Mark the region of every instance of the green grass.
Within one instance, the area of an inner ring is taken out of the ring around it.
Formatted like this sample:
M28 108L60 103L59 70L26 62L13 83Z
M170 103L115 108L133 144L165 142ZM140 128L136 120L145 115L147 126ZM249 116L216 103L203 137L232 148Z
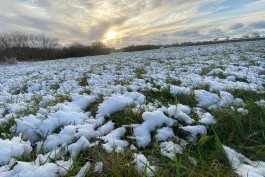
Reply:
M265 99L265 94L263 93L260 94L253 91L239 90L233 90L232 93L235 97L238 97L243 99L245 103L245 108L250 112L246 115L242 115L242 114L230 109L226 109L216 110L211 113L217 118L216 131L222 142L224 144L234 148L248 157L254 160L265 160L265 108L258 106L255 102L261 99Z
M87 80L87 73L83 73L83 75L80 79L79 81L79 85L84 87L88 85Z
M245 103L244 108L250 112L246 115L236 112L237 107L234 109L220 109L209 111L217 120L217 124L210 126L208 129L207 137L198 137L197 143L193 144L191 143L187 145L182 154L177 154L172 161L161 154L160 143L155 141L155 131L151 133L153 138L151 143L145 148L141 148L137 153L141 152L146 156L151 165L157 166L153 176L160 177L166 176L169 177L184 177L189 176L202 177L206 176L219 177L236 177L237 175L232 168L223 149L222 144L229 146L253 160L264 160L265 156L265 109L254 103L265 98L265 94L252 91L240 90L229 90L233 95L243 99ZM100 146L89 148L80 152L76 159L74 159L74 163L67 176L74 176L86 162L92 163L86 175L87 176L115 176L119 177L128 176L147 176L147 173L139 174L138 173L133 162L133 150L127 149L122 153L108 153ZM175 105L179 103L187 105L193 108L197 106L194 93L188 94L180 94L174 97L170 93L170 87L167 87L157 92L150 90L142 92L145 95L148 102L160 101L164 105ZM114 121L116 128L126 124L137 124L142 123L142 114L145 109L140 109L136 112L133 107L128 107L121 111L115 112L105 119ZM86 111L90 111L95 117L99 104L103 102L104 98L100 97L88 107ZM177 124L172 127L174 132L179 138L185 139L189 134L181 129ZM57 95L56 102L72 101L70 97L66 95ZM96 162L103 162L103 172L94 172L93 169ZM1 127L2 132L10 133L9 130L15 123L11 121L3 127ZM32 161L36 158L34 150L31 155L27 157L20 157L19 160L26 161ZM133 128L127 128L126 136L133 136ZM191 112L190 116L194 119L198 120L197 112ZM135 140L125 137L130 144L135 144ZM191 163L190 156L197 160L197 164ZM178 144L178 140L172 138L170 140ZM38 104L40 100L36 98L35 103ZM93 142L98 139L94 139L90 141ZM66 154L65 159L69 158Z
M167 87L159 91L147 90L142 92L142 94L146 96L147 102L153 102L157 100L161 102L162 102L163 105L175 104L176 103L176 99L175 97L171 95L170 90L170 86Z
M143 79L145 77L142 75L146 74L146 72L144 68L142 66L141 68L137 68L134 70L135 76L135 77L139 79Z
M208 74L213 68L214 67L209 67L211 66L202 68L202 70L200 74L203 75L203 76Z
M128 107L123 110L124 111L119 111L112 114L106 119L111 120L115 123L116 128L117 127L121 127L123 125L137 124L142 123L142 115L145 110L141 108L140 108L136 111L134 111L132 107Z
M129 150L127 150L122 153L112 153L110 154L105 151L101 146L93 148L92 148L82 151L74 162L74 164L70 171L68 172L67 176L71 176L75 175L86 162L90 162L91 164L90 168L87 173L86 176L93 176L106 177L110 176L119 177L129 177L133 176L137 177L140 176L137 171L134 167L133 160L133 153ZM103 164L103 169L102 173L96 172L94 172L94 164L98 162L102 162Z
M260 94L252 91L234 90L230 92L236 97L242 98L246 104L244 108L249 110L249 114L243 115L231 109L222 109L210 111L218 123L208 128L208 136L204 142L199 145L195 144L188 144L183 154L177 154L173 160L171 160L161 155L159 143L154 140L145 148L140 150L148 159L151 165L157 166L154 176L166 176L170 177L181 176L191 176L236 177L237 175L232 168L222 147L223 144L230 146L253 160L264 160L265 148L265 112L264 108L258 106L254 102L265 98L265 94ZM133 163L133 152L130 150L125 150L125 152L120 154L114 153L108 155L100 146L97 150L89 149L82 152L80 157L82 162L91 161L92 165L99 161L103 161L103 173L94 172L91 168L86 176L145 176L145 174L139 175L136 170ZM158 100L165 104L174 104L181 103L194 107L196 102L193 94L187 95L178 95L174 98L170 93L168 88L158 92L154 92L150 90L143 92L148 101ZM129 107L124 110L114 113L108 118L114 121L117 127L126 124L141 123L141 116L142 112L136 113ZM187 133L178 128L178 126L173 126L174 131L177 136L183 138L187 137ZM191 156L197 160L197 165L193 164L189 159ZM192 118L197 116L191 113ZM197 140L201 140L199 136Z
M12 138L14 135L15 134L11 129L15 124L16 123L14 118L9 119L5 124L0 123L2 124L0 124L0 129L1 135L0 133L0 138L6 139L7 138Z
M22 87L18 88L13 88L15 89L11 92L13 95L17 95L27 93L27 87L28 89L27 85L23 85Z
M91 93L92 93L90 89L85 88L85 90L81 91L80 94L83 95L83 94L87 95L91 95Z
M179 86L181 85L181 81L179 80L175 80L169 77L168 79L167 77L166 83L169 84Z
M195 94L193 92L189 94L178 94L176 97L176 103L184 104L185 105L189 105L191 107L195 107L197 103L195 98Z
M100 97L95 101L89 105L87 109L84 111L90 111L92 116L95 117L98 110L98 108L99 104L100 104L104 101L104 97L102 96Z
M71 102L72 101L72 97L71 99L70 95L64 94L56 94L55 97L56 102L55 100L56 103Z
M221 79L226 79L227 76L222 72L221 72L216 76L219 77Z
M161 102L163 106L174 105L179 103L181 104L188 105L191 107L195 107L197 103L195 98L195 94L193 92L189 94L179 94L175 96L172 96L171 92L170 94L170 86L169 86L165 88L160 90L161 91L155 91L151 90L143 91L142 94L146 96L147 102L153 102L157 100Z
M60 84L58 83L56 83L52 85L51 84L50 89L57 91L55 90L58 90L60 88Z

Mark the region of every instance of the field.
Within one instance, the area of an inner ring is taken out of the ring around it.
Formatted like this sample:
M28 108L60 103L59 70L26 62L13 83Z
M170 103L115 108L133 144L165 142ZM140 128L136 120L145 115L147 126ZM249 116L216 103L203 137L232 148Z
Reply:
M261 177L265 175L265 41L258 41L201 46L170 48L139 52L123 53L115 53L108 55L39 62L29 62L0 66L0 177L6 177L17 176L21 177L86 176L165 176L169 177L174 176L246 176Z

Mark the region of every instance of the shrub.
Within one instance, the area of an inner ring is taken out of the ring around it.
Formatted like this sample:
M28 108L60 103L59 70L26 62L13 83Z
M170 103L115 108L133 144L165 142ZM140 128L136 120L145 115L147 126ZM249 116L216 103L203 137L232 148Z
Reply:
M6 56L0 58L0 64L16 64L17 63L17 59L14 57L4 57Z

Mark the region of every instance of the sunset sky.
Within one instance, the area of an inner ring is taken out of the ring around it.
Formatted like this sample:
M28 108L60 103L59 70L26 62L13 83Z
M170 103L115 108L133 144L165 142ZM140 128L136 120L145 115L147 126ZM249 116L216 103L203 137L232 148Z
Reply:
M245 34L251 34L258 32L263 35L265 34L265 0L0 0L0 30L5 31L14 30L29 33L45 34L45 35L58 38L61 43L65 44L75 42L89 43L95 41L101 41L113 47L121 47L133 44L169 44L179 42L205 40L216 38L224 38L227 36L241 36Z

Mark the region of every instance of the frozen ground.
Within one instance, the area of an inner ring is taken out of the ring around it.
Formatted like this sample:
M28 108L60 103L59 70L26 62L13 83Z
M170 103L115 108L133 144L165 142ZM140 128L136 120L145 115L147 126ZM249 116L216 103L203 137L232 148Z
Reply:
M127 53L119 53L103 56L89 57L31 63L21 63L10 66L0 66L0 124L1 128L0 145L0 176L5 177L18 176L22 177L31 176L46 177L67 175L79 153L84 150L96 147L102 147L107 153L122 152L130 148L134 153L132 163L141 175L145 170L145 166L148 165L146 174L151 177L159 166L154 166L151 160L139 151L149 146L152 141L156 141L160 144L161 154L170 160L174 159L175 154L182 154L188 144L196 144L199 137L206 136L210 126L216 123L216 118L209 112L216 109L234 109L243 114L248 114L243 100L232 95L229 91L237 89L254 91L258 93L264 92L265 74L265 41L251 42L162 49L150 51ZM228 147L223 146L235 171L241 176L265 176L265 163L252 161ZM157 93L167 91L176 98L185 95L194 95L195 106L184 104L178 101L174 104L159 100L148 98ZM128 122L124 122L125 117L116 118L111 115L130 109L135 113L141 112L142 119ZM81 176L90 170L90 163L87 161L76 176ZM98 162L94 169L99 173L104 167L102 162ZM180 136L175 132L176 128L186 133L186 137ZM259 100L258 104L264 107L263 100ZM192 163L196 164L196 159L190 157Z

